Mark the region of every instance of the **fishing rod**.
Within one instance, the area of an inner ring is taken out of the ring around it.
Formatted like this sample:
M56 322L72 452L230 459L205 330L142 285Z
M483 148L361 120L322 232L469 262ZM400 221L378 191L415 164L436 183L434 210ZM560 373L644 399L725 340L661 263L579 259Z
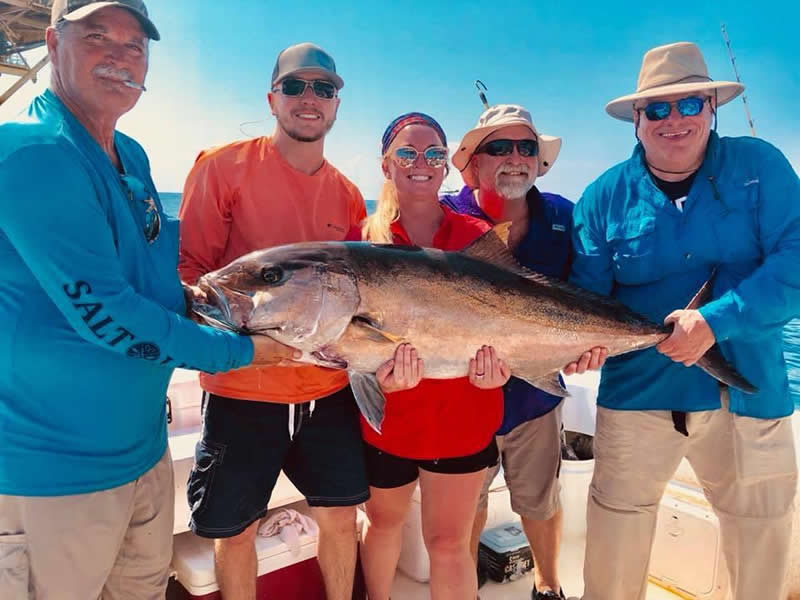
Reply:
M721 26L721 32L729 53L729 55L737 82L741 84L741 81L736 64L736 61L727 33L724 22ZM748 109L746 94L742 93L742 99L752 137L756 137L754 122L750 114L749 107Z

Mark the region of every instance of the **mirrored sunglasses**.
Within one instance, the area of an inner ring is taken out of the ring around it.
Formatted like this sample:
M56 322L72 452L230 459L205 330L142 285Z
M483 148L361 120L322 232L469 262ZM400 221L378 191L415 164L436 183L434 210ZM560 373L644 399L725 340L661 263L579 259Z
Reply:
M485 153L491 156L508 156L512 154L515 147L520 156L525 157L534 157L538 155L538 141L534 139L513 140L509 139L497 139L486 143L476 150L475 154Z
M131 175L121 175L121 180L128 197L129 203L136 219L142 223L144 237L148 244L152 244L159 236L161 228L161 216L156 203L152 197L147 191L144 184L137 178Z
M280 84L281 93L287 96L293 97L302 96L310 85L314 94L319 98L328 100L334 98L337 94L337 88L332 82L325 80L320 80L308 81L296 78L285 78Z
M401 168L409 168L413 166L416 161L420 153L427 165L433 168L441 168L447 164L448 156L448 149L443 146L431 146L420 152L415 148L411 146L405 146L397 148L394 152L394 160Z
M674 105L681 116L697 116L703 109L704 104L708 98L690 96L673 102L659 101L650 103L638 110L643 111L649 121L658 121L666 119L670 114Z

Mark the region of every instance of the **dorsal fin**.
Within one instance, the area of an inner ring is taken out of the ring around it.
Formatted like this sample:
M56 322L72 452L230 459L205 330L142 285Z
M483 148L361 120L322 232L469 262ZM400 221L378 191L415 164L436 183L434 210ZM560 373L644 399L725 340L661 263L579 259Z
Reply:
M508 237L511 225L511 221L498 224L474 241L461 251L464 255L522 274L523 269L511 252L508 247Z
M556 278L535 272L519 264L507 246L508 233L511 223L505 222L495 226L460 252L474 259L493 264L527 279L541 286L543 290L548 290L552 294L558 294L560 298L572 298L577 301L590 302L596 307L613 313L615 319L627 319L632 322L639 323L647 322L655 328L664 328L659 325L651 322L609 296L597 294L583 289Z

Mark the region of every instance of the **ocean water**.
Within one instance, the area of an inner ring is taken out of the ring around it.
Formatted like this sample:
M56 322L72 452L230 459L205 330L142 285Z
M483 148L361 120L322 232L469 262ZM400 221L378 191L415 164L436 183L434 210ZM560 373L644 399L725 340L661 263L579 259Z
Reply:
M795 410L800 409L800 319L795 319L788 324L784 329L784 354L788 368L790 388L794 400Z
M788 323L784 330L784 353L787 363L791 390L796 408L800 410L800 319ZM165 212L176 217L180 202L181 193L161 193L160 195ZM367 211L371 213L375 207L375 200L366 200Z

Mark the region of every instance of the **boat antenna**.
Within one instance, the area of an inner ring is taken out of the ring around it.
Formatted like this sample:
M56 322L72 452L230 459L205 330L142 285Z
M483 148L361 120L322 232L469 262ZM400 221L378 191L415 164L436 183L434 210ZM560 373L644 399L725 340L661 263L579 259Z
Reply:
M732 50L731 45L724 22L721 26L722 35L728 50L729 55L737 82L741 84L741 81L736 64L736 60ZM743 93L742 98L750 130L752 136L756 138L756 134L754 126L754 122L750 114L749 107L748 109L746 94Z
M475 80L474 84L477 90L479 98L486 109L490 109L486 96L484 92L488 91L488 90L484 83L479 80Z

